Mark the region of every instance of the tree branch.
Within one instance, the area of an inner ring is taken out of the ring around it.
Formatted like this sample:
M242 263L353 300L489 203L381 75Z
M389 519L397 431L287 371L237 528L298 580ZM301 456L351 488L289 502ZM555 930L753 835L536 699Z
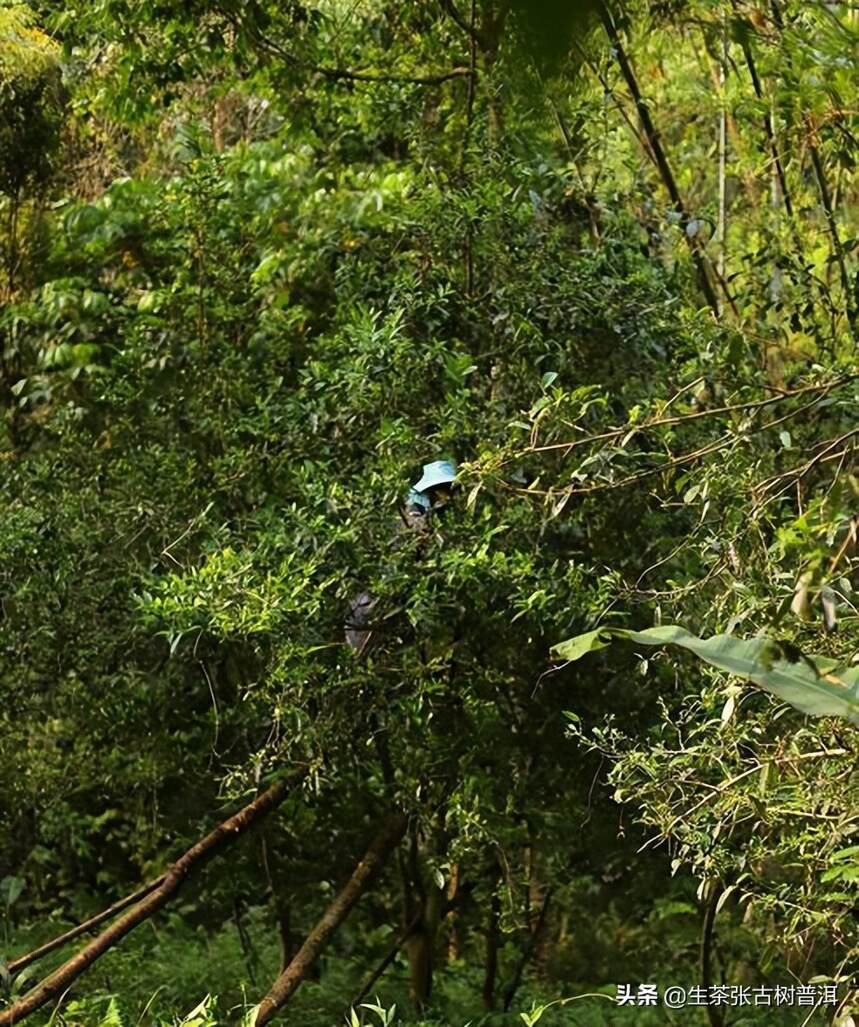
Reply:
M144 898L161 885L167 875L162 875L148 883L106 909L28 953L7 964L7 971L12 977L35 962L83 934L91 932L96 926Z
M706 908L702 929L699 959L700 967L701 985L705 991L709 989L712 983L712 972L711 959L714 930L719 900L723 890L718 886L714 885L712 894ZM718 1007L710 1005L706 1010L711 1027L723 1027L724 1019L722 1012Z
M465 32L478 47L483 48L484 44L482 36L473 23L471 24L463 17L456 6L455 0L439 0L443 9L457 25L461 30Z
M384 83L395 83L429 85L440 84L450 80L462 77L470 77L472 73L469 67L456 67L446 72L421 75L381 74L320 66L311 64L305 66L310 70L323 76L332 81L343 80Z
M257 40L261 46L284 59L289 63L306 71L320 75L331 81L349 81L430 85L440 84L453 79L472 76L472 70L467 67L457 66L447 71L418 75L370 72L315 64L304 60L274 41L260 36Z
M642 95L639 85L611 14L605 3L601 2L599 6L599 15L609 39L620 70L635 103L647 142L647 148L656 166L676 212L683 218L684 227L689 218L648 106ZM712 269L710 263L693 238L683 231L696 269L700 287L709 305L718 317L719 311L719 302L710 279ZM725 287L726 297L733 310L737 313L733 299Z
M538 918L533 930L527 940L511 980L505 991L503 1003L504 1012L508 1012L520 985L523 972L533 953L544 926L553 891L550 887L545 893Z
M417 929L422 919L423 911L419 909L397 937L386 955L369 977L352 1003L352 1007L356 1006L363 1000L394 960L407 940Z
M311 931L287 968L281 973L259 1005L254 1023L256 1027L264 1027L290 999L302 982L332 935L346 918L363 893L367 890L375 875L402 839L406 831L408 819L404 814L397 814L387 821L355 868L347 883Z
M54 999L59 998L88 967L135 928L164 906L181 887L186 878L283 802L298 776L294 774L277 781L237 813L223 822L193 846L171 866L159 885L137 905L85 946L75 955L0 1014L0 1027L12 1027Z
M400 933L395 939L388 952L368 978L361 990L351 1003L352 1008L357 1006L367 995L394 960L406 942L417 929L422 919L423 911L419 909ZM471 891L471 886L467 885L457 895L446 903L441 912L442 919L449 913L460 905L463 893Z

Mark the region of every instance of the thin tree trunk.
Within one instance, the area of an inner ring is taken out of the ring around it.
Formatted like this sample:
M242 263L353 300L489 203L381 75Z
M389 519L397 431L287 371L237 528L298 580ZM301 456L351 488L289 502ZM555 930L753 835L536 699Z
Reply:
M469 68L471 73L468 79L467 90L465 128L461 146L459 171L461 176L466 166L468 148L471 141L478 75L477 62L479 39L476 26L476 0L471 0L468 30L469 30Z
M284 904L279 906L277 917L278 919L278 928L281 945L281 973L288 967L294 956L294 945L291 924L291 911L288 904Z
M718 901L722 891L719 887L715 887L706 908L703 924L700 951L700 972L702 989L708 990L712 983L712 970L711 959L714 928L717 911ZM711 1027L723 1027L724 1020L721 1011L718 1007L710 1005L707 1009L708 1017Z
M788 183L775 132L774 110L771 103L765 107L762 122L763 132L765 140L764 151L768 149L772 160L774 182L772 186L774 208L779 195L783 204L787 219L787 223L793 245L796 264L795 279L802 292L807 292L815 288L823 288L823 283L817 280L805 265L804 249L795 215L795 207ZM741 46L756 98L762 104L766 103L763 87L750 44L747 40L742 40ZM819 338L817 343L822 344Z
M684 228L688 220L688 215L647 104L643 97L631 65L609 10L603 2L599 4L600 17L610 41L623 77L634 100L645 135L648 150L656 166L676 212L682 216ZM711 309L718 315L719 311L719 302L710 278L710 263L696 241L684 231L685 238L695 265L700 288ZM736 309L732 298L725 287L726 297L732 309Z
M11 302L15 289L15 278L18 261L18 220L20 201L20 191L16 189L9 197L9 221L8 226L9 244L7 258L7 299Z
M423 910L419 909L398 935L388 952L368 978L360 991L351 1003L353 1007L357 1006L367 995L395 959L410 937L420 926L423 914ZM463 893L461 889L455 898L447 903L443 912L447 914L458 906Z
M280 868L280 861L276 848L272 848L272 859L269 858L269 848L264 834L261 840L261 854L262 864L269 890L279 936L281 944L281 954L280 971L285 970L294 956L294 942L291 921L291 899L283 894L275 879L281 877Z
M524 947L522 953L511 980L505 991L503 1007L505 1012L509 1011L516 993L520 985L523 973L534 952L541 933L544 927L553 889L549 888L545 893L539 916L533 930L530 934Z
M445 917L447 938L446 951L447 962L451 963L459 958L460 951L457 913L455 908L459 885L459 863L454 863L451 867L451 873L447 888L446 907L450 910Z
M726 91L728 56L727 30L723 16L721 35L721 50L719 68L719 87L720 111L718 131L718 207L717 242L718 246L717 267L720 276L724 278L726 274L727 196L727 123L728 117Z
M813 127L806 116L805 125L808 136L809 150L819 189L823 208L842 285L844 308L850 336L856 343L856 321L849 278L844 251L835 217L834 208L823 163L815 140ZM785 25L779 0L769 0L774 21L780 33L785 34ZM789 67L791 63L789 51L785 56Z
M798 238L795 234L796 230L793 221L793 205L775 135L771 115L767 110L763 118L763 124L764 132L773 160L780 187L782 199L795 237L794 241L798 244ZM763 90L751 50L747 42L742 42L742 48L747 67L752 81L754 91L757 99L763 103Z
M257 958L252 942L244 925L240 901L235 897L233 904L234 920L250 982L255 987L257 982L256 980L255 965Z
M504 115L502 98L493 77L493 70L496 63L503 33L510 8L510 0L499 0L497 9L493 11L493 5L489 4L484 8L485 12L480 35L484 69L484 79L488 88L488 124L490 145L499 146L504 137Z
M599 219L592 197L589 193L580 170L572 136L560 109L553 99L548 95L547 100L563 137L570 161L576 171L582 190L582 198L587 208L589 220L589 229L592 243L596 245L600 242Z
M471 0L469 28L469 42L470 46L469 63L471 74L468 81L468 89L466 105L466 122L460 157L460 178L464 173L467 165L468 151L471 141L478 73L477 67L478 39L476 24L476 0ZM470 298L474 290L474 228L470 218L467 224L464 251L465 295Z
M357 1006L368 994L373 987L392 963L410 936L419 926L423 913L419 909L410 922L397 938L386 955L369 977L353 1001L352 1006Z
M294 993L306 977L331 936L346 918L363 893L367 890L375 875L402 839L406 831L408 820L404 814L397 814L387 821L355 868L348 882L311 931L288 967L281 973L259 1005L254 1023L260 1027L270 1022L281 1008L287 1004Z
M499 922L500 916L500 904L497 894L494 890L490 902L489 918L486 933L486 948L484 964L484 976L482 994L484 1010L491 1012L495 1007L495 993L498 965L498 955L500 940Z
M186 878L283 802L296 779L294 775L277 781L235 815L226 820L193 846L171 866L161 882L149 895L11 1006L0 1013L0 1027L11 1027L51 1001L60 997L68 988L92 963L165 905L181 887Z
M840 238L832 200L825 172L818 148L810 138L809 150L818 184L827 225L832 242L833 250L839 270L843 293L844 307L850 333L855 342L855 315L853 310L850 283L843 246ZM806 121L807 130L812 133L811 125Z

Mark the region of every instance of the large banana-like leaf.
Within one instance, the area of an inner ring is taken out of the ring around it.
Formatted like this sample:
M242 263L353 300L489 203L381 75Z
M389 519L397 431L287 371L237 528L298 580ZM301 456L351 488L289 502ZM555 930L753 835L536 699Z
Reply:
M587 653L606 647L612 639L618 638L649 646L676 644L691 651L711 665L752 682L805 713L815 716L840 716L859 726L859 668L840 665L830 659L803 654L792 644L761 636L745 640L728 635L717 635L704 640L677 625L665 625L641 631L604 627L575 637L553 647L553 654L569 661L578 660Z

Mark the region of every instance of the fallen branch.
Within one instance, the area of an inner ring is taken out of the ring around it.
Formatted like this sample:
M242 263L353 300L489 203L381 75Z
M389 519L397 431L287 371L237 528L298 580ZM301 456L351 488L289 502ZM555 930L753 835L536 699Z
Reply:
M92 932L94 928L144 898L161 885L166 875L161 876L143 886L106 909L42 945L7 964L6 969L10 976L14 976L33 963L70 942L83 934Z
M137 905L98 935L75 955L0 1014L0 1027L11 1027L55 999L59 998L88 967L135 928L164 906L180 888L191 872L199 869L215 855L283 802L297 777L293 775L277 781L237 813L223 822L193 846L171 866L159 884Z
M309 934L289 965L278 977L257 1008L255 1027L264 1027L290 999L305 978L331 936L346 918L361 896L367 889L376 873L385 862L404 836L408 821L406 815L398 814L387 821L355 868L349 880Z

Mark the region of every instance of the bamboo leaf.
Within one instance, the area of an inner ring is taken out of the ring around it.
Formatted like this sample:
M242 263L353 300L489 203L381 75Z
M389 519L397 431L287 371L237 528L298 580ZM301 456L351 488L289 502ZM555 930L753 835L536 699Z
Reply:
M791 644L764 636L744 640L721 634L704 640L677 625L664 625L639 632L616 628L603 628L572 638L554 647L552 652L559 658L574 662L591 651L603 648L614 639L625 639L641 645L657 646L675 644L690 651L714 667L750 681L805 713L814 716L839 716L859 725L859 668L841 666L829 659L803 654Z

